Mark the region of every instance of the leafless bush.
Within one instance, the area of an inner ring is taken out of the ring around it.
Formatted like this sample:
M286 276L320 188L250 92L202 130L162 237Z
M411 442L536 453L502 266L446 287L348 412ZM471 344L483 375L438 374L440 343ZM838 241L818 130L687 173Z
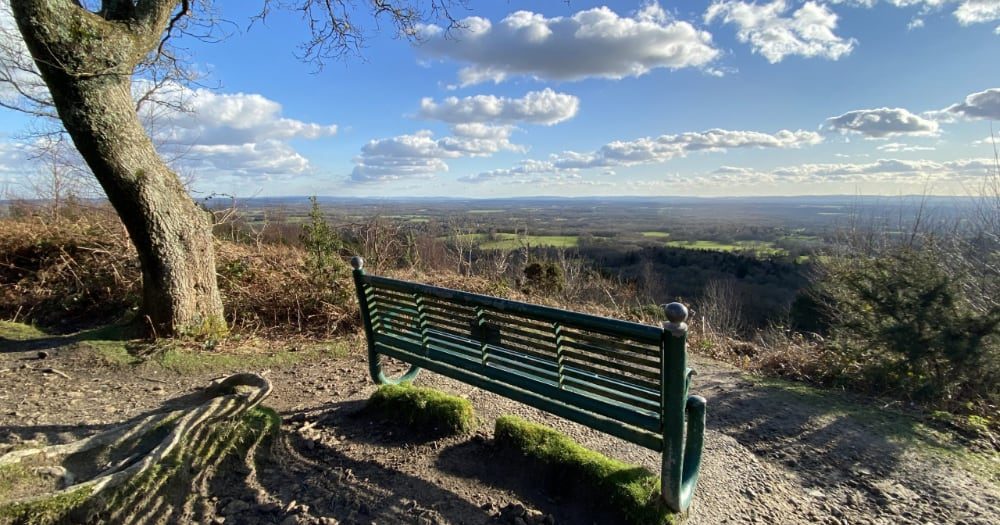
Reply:
M385 272L401 265L416 264L415 258L419 256L419 252L415 248L412 235L401 222L376 215L363 222L352 224L346 227L347 236L350 243L358 247L361 256L366 260L366 267L375 272Z
M705 334L717 337L737 337L745 330L745 321L742 310L743 304L735 280L731 279L711 280L706 284L701 299L698 303L698 309Z

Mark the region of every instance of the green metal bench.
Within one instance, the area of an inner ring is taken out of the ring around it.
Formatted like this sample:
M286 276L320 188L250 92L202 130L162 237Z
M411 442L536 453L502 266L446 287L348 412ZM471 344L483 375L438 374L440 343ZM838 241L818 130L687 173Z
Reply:
M462 381L662 453L661 495L668 507L680 513L689 506L699 472L705 421L705 398L687 395L692 371L686 365L687 308L676 302L665 307L668 320L662 328L365 274L361 257L354 257L351 262L368 344L370 375L379 385L413 380L422 368ZM382 368L382 355L411 364L410 369L398 378L388 378Z

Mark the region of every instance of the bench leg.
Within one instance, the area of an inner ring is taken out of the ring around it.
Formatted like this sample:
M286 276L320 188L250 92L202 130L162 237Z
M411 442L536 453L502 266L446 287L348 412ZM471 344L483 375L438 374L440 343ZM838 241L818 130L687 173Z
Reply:
M370 286L365 283L366 274L363 268L364 260L358 256L351 258L351 264L354 269L353 274L362 319L368 344L368 354L369 372L374 382L379 385L394 384L413 381L420 372L420 368L414 365L404 374L398 378L387 378L382 369L382 356L375 349L375 333L369 301Z
M413 364L409 370L398 378L390 378L385 375L382 366L382 356L372 348L369 348L368 363L369 361L369 372L374 382L379 385L404 383L413 381L419 373L421 368Z
M661 474L661 494L668 507L675 512L684 512L689 507L698 478L703 447L706 415L706 400L700 396L688 396L685 408L687 417L686 426L686 435L681 442L672 442L664 437L665 448L663 458L663 470ZM678 466L671 458L682 458ZM683 452L679 452L675 447L680 447Z

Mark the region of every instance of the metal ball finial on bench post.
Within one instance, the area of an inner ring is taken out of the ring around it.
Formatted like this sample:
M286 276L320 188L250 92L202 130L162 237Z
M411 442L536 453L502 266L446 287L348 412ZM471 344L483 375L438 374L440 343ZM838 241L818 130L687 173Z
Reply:
M662 414L665 430L670 436L665 435L661 475L661 495L669 507L675 510L686 510L690 504L699 473L706 415L706 400L700 396L688 394L691 377L695 372L687 366L686 338L688 333L687 319L689 312L686 306L678 302L661 305L668 320L662 323L663 333L662 354L663 377L667 378L670 371L683 371L683 381L666 381L662 386Z

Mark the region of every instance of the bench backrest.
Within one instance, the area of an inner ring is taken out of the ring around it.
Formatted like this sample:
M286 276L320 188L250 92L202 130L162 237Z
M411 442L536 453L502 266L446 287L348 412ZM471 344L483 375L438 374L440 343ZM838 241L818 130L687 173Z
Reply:
M672 338L663 328L365 274L361 270L354 272L367 334L374 351L490 390L658 451L663 450L665 420L683 422L687 376L683 339Z

